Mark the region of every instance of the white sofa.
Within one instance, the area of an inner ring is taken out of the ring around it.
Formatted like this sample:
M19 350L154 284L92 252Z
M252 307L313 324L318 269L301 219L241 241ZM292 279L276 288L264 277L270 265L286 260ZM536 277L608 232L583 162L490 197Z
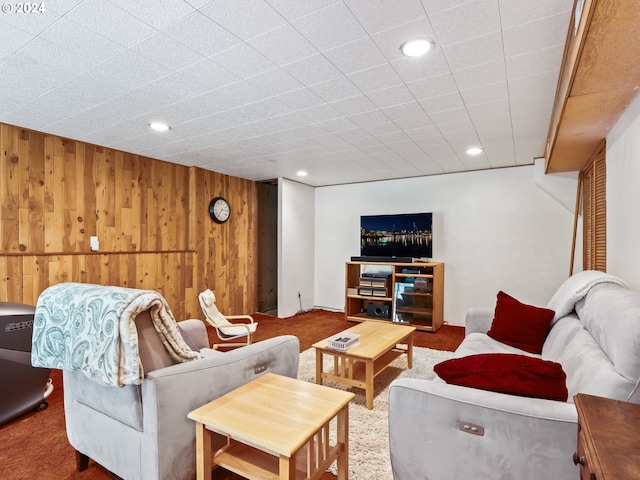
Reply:
M534 356L560 363L567 377L568 401L564 402L505 394L448 384L437 377L431 381L420 379L397 379L390 385L389 404L389 435L391 462L395 480L518 479L577 480L580 472L571 460L577 444L577 415L573 400L574 394L586 393L640 404L640 294L621 286L623 282L591 272L581 272L563 284L547 306L557 313L540 355L530 354L501 343L486 335L493 321L493 310L473 309L467 313L465 338L455 353L455 357L484 353L514 353Z

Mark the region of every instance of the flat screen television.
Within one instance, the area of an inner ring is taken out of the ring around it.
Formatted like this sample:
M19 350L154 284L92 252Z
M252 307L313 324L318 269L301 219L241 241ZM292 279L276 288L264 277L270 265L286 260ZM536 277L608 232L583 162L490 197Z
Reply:
M412 213L410 214L373 215L361 216L361 256L394 257L432 258L432 213Z

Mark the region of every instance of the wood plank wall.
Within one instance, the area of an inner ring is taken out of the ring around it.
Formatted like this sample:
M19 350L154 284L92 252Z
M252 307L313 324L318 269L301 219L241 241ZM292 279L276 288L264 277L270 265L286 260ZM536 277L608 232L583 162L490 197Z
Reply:
M196 168L178 165L0 123L0 300L35 305L39 294L50 285L70 281L156 290L165 296L177 320L188 318L203 318L196 295L207 287L216 292L219 308L228 314L251 313L257 309L255 264L256 248L255 236L256 198L254 182ZM208 203L215 196L224 196L231 203L232 217L223 225L215 224L208 215ZM97 236L101 245L98 252L90 252L90 236Z

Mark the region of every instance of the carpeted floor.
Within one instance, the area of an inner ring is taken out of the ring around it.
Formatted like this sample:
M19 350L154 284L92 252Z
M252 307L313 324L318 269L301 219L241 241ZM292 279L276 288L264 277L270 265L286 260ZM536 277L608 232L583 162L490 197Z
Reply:
M54 369L51 373L54 385L54 391L48 399L49 408L41 413L30 412L0 428L0 480L111 480L110 473L92 461L86 471L76 472L74 451L67 441L64 420L62 385L62 373ZM309 349L313 343L355 325L345 320L343 313L316 310L284 319L256 313L255 318L259 324L255 337L257 341L283 334L292 334L299 337L302 351ZM461 327L445 326L436 333L418 332L414 335L414 345L441 350L454 350L462 340L465 330ZM241 478L221 469L215 469L212 480L235 480ZM214 332L211 328L209 334L210 342L218 342ZM326 473L321 480L336 479L331 473Z

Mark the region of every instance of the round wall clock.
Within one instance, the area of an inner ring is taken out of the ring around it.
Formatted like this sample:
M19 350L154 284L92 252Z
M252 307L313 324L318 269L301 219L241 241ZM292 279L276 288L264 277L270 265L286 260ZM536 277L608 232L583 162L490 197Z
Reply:
M215 222L220 223L224 223L229 219L230 215L230 206L227 200L221 197L216 197L211 200L209 206L209 213L211 217Z

